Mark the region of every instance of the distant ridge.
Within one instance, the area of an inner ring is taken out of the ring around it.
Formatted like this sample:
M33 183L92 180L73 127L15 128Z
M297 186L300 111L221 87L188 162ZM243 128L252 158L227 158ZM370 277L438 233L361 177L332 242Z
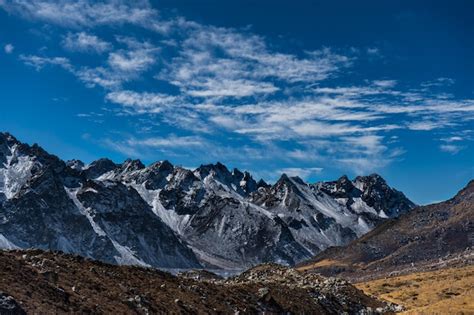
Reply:
M127 160L119 165L108 159L100 159L87 165L77 159L65 162L43 150L40 146L23 144L8 133L0 133L0 248L34 248L58 250L68 253L74 253L108 262L168 268L183 268L203 266L226 268L241 268L264 262L276 262L284 264L293 264L309 258L330 246L344 245L368 232L378 224L407 212L416 206L400 192L390 187L382 177L376 174L348 179L345 175L336 181L309 184L297 177L282 176L274 185L255 180L250 173L235 169L231 171L222 163L202 165L193 171L173 165L168 161L160 161L147 166L138 160Z
M474 180L471 181L451 199L444 202L418 207L398 218L389 220L383 223L370 232L346 246L329 248L308 261L304 262L299 265L300 270L312 271L328 275L338 275L354 279L359 279L384 276L384 275L418 271L427 268L443 267L449 264L461 265L474 263Z

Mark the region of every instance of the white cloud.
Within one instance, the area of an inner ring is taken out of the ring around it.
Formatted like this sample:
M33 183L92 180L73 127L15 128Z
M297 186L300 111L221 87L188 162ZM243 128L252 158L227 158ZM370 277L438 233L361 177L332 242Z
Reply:
M119 91L111 92L106 95L106 99L110 101L132 109L138 113L156 113L161 111L165 107L171 107L175 104L179 97L158 93L139 93L131 91L123 90L125 91Z
M469 135L471 131L469 130L464 130L463 132L463 136L455 135L439 139L443 142L439 147L441 151L449 153L453 155L457 154L462 150L466 148L466 147L467 146L462 144L472 140L471 136Z
M11 54L13 52L14 48L15 47L11 44L7 44L4 46L4 50L6 54Z
M441 151L449 153L454 155L460 152L464 147L462 146L451 144L443 144L439 146Z
M131 139L127 140L127 144L133 147L140 146L152 148L172 148L174 147L184 149L188 147L198 146L202 146L206 143L202 138L193 136L183 136L179 137L179 136L172 135L167 137L158 137L143 139L137 140L139 139Z
M186 91L190 96L201 97L233 97L238 98L250 96L257 94L271 94L279 90L271 83L237 79L233 80L223 80L207 78L206 77L205 82L192 84L194 85L191 89Z
M133 40L126 39L125 41L129 47L129 49L123 49L109 53L108 64L113 70L118 71L132 73L139 73L148 70L156 61L155 55L160 50L147 42L140 42Z
M356 71L354 53L343 53L329 48L295 53L284 52L269 43L267 39L249 31L203 25L177 17L164 21L146 0L127 2L120 0L100 2L82 0L74 1L52 1L0 0L0 6L10 12L32 19L67 27L68 31L63 39L66 56L71 51L98 53L93 62L57 57L21 55L20 60L38 70L50 65L59 66L74 75L88 87L102 87L108 102L121 105L110 112L133 119L147 119L147 136L157 131L157 126L164 125L191 136L137 137L127 135L125 140L107 141L108 146L127 155L149 154L154 157L157 150L169 154L185 154L208 158L251 159L283 160L290 165L292 160L304 161L308 165L341 165L361 171L372 171L385 166L402 154L402 138L394 139L393 131L404 128L409 132L441 130L449 127L461 129L474 120L474 99L455 99L448 93L436 93L428 87L452 85L455 81L445 77L423 83L414 90L389 78L360 80L358 84L341 84L329 79L346 75L343 70ZM440 149L453 154L462 142L454 137L444 139ZM141 31L140 38L131 36L131 27L119 28L124 23L163 33L159 35ZM113 26L114 39L108 42L94 34L102 34L98 26ZM368 48L365 55L357 53L358 58L373 59L381 54L378 48ZM290 168L286 168L304 177L319 168ZM144 128L141 120L137 125L137 133Z
M115 52L110 54L108 61L109 65L114 69L127 72L136 71L140 72L146 70L151 65L155 62L153 57L144 52L136 51L129 51L127 52Z
M112 45L105 41L94 35L83 32L77 33L68 33L64 38L62 43L65 48L72 51L86 52L101 53L105 52L111 49Z
M408 128L411 130L422 131L429 131L440 127L440 124L436 122L430 121L416 121L408 124Z
M110 52L107 59L102 66L92 67L86 65L82 66L73 65L68 58L62 57L46 57L30 55L26 56L23 55L19 57L25 64L33 66L38 70L42 69L45 65L59 65L74 75L88 87L92 87L99 86L107 90L120 88L122 84L139 78L142 73L150 69L156 62L156 56L160 49L147 42L143 42L133 39L122 37L116 40L128 47L125 49L120 49ZM108 44L94 36L83 33L72 35L68 35L63 44L67 45L71 49L95 49L96 51L101 49L110 48ZM74 44L68 42L68 37L72 42L75 37L82 39Z
M377 80L373 81L373 84L380 87L385 88L390 88L394 87L397 83L397 81L395 80Z
M369 47L371 48L367 48L367 53L370 55L378 55L380 54L380 50L378 48L374 47Z
M447 142L455 142L462 141L463 139L462 137L458 136L452 136L450 137L441 139L444 141Z
M343 138L343 141L348 144L349 150L355 148L363 150L369 155L373 155L380 154L388 148L383 144L384 137L377 135L362 135L364 136L351 137L347 137Z
M454 84L455 82L455 80L451 78L443 77L441 77L434 80L428 81L421 83L421 86L426 88L437 87L449 86Z
M373 172L383 168L392 162L392 160L387 158L359 157L347 157L338 159L337 159L336 163L341 163L342 166L351 168L355 173L362 174L369 172Z
M310 176L316 174L320 174L323 170L323 168L319 167L300 168L296 167L290 167L288 168L284 168L280 169L277 171L277 175L285 174L291 177L293 176L297 176L303 179L307 179Z
M53 65L60 66L65 69L68 70L72 69L71 63L70 63L69 59L68 59L64 57L43 57L31 55L20 55L20 60L24 62L26 65L34 67L35 69L39 71L40 70L44 67L48 65Z
M94 27L102 25L132 24L159 31L167 31L169 26L165 22L161 23L158 18L158 12L149 5L148 1L138 0L133 2L120 0L97 1L81 0L73 1L61 0L57 1L49 0L5 0L0 2L0 7L11 13L17 14L25 17L31 19L73 28Z
M77 76L79 80L83 82L88 87L92 87L99 86L105 89L110 89L119 87L123 82L128 80L128 78L109 69L102 67L91 68L87 67L81 67L83 68L73 70L72 73Z
M188 36L183 42L181 51L168 68L157 76L160 79L166 80L179 87L184 92L192 96L207 97L234 97L238 98L263 94L272 94L280 90L279 85L296 84L302 82L313 82L323 80L336 74L341 67L348 66L351 61L348 57L337 54L328 49L317 51L309 52L303 57L271 51L262 37L237 31L232 29L221 28L199 25L193 25Z

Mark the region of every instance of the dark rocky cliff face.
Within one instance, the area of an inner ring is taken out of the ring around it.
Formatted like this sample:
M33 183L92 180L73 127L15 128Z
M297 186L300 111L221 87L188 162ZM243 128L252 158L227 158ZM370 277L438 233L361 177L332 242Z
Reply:
M87 179L83 172L69 167L56 157L48 154L38 146L28 146L20 143L11 136L3 134L0 137L0 145L2 149L0 158L4 160L1 179L0 230L0 246L6 248L36 248L58 250L68 253L75 253L112 263L138 264L159 267L198 267L199 263L192 252L161 219L152 212L151 208L134 189L117 182L100 182ZM92 166L102 169L105 164L107 170L111 166L110 161L104 160Z

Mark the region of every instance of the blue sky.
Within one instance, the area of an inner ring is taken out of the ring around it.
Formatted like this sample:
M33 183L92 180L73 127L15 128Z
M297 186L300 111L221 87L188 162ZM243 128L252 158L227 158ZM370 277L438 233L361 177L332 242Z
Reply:
M54 1L0 0L0 110L0 129L12 133L24 142L35 142L64 159L78 158L88 163L102 156L119 162L128 157L139 158L146 163L165 159L186 167L219 161L229 166L251 171L256 176L273 182L283 172L313 181L336 179L343 174L352 176L377 172L419 204L447 199L474 177L474 116L473 73L474 39L473 4L469 1L356 1L145 1Z

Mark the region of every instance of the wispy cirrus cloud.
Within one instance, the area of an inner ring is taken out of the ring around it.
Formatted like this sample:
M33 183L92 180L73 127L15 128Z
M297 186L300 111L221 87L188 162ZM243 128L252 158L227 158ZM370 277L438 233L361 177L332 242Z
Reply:
M107 94L106 99L114 103L116 103L128 108L133 111L140 113L157 113L163 110L164 107L173 107L177 102L180 98L178 97L160 93L147 93L149 92L140 93L132 91L124 90L119 91L111 92Z
M117 72L128 73L140 73L149 69L156 61L156 54L161 50L148 42L140 42L134 39L124 38L119 38L119 41L126 44L128 48L114 51L109 54L107 62L112 69Z
M131 2L119 0L111 0L100 2L84 0L73 1L61 0L57 1L45 0L26 1L22 0L5 0L0 2L0 6L8 12L16 14L32 20L36 20L66 27L79 28L89 28L106 25L120 25L127 24L136 25L162 32L167 31L168 27L165 23L159 23L159 13L151 7L148 1L139 0Z
M441 151L449 153L454 155L455 154L459 153L464 147L459 145L451 144L443 144L439 146Z
M143 139L137 140L139 139L129 139L125 142L131 146L144 146L154 148L167 148L174 147L179 148L195 146L202 147L205 145L205 140L199 137L193 136L178 136L173 135L166 137L158 137Z
M439 145L439 149L444 152L451 153L449 154L455 155L466 148L466 147L465 143L472 140L471 136L472 130L464 130L464 132L463 132L458 135L453 135L439 139L442 143Z
M71 51L86 52L98 53L100 54L112 49L112 45L109 43L99 38L98 36L84 32L72 33L69 32L64 38L62 42L64 48Z
M73 67L71 64L69 59L64 57L44 57L32 55L20 55L19 59L27 65L32 67L36 69L38 71L42 69L44 67L50 65L59 66L67 70L71 70Z
M64 28L62 37L63 56L24 54L19 57L22 62L39 70L47 66L58 66L70 72L88 87L102 87L107 106L114 109L111 113L127 116L130 120L144 118L152 122L147 130L160 136L138 140L136 135L103 141L108 147L131 156L155 152L235 159L271 160L276 158L286 163L287 169L304 176L315 175L317 169L296 167L297 163L304 161L308 165L344 164L359 172L378 170L401 156L404 151L401 137L394 141L395 132L402 130L411 134L436 131L442 133L448 128L466 129L474 116L474 100L455 98L444 89L455 83L453 79L441 77L411 87L396 78L365 79L354 82L347 73L356 72L359 59L365 58L374 62L382 55L379 48L337 50L325 47L316 50L292 52L284 51L250 29L227 28L201 24L176 16L165 18L148 2L143 0L131 2L116 0L100 2L81 0L75 2L61 1L4 0L0 5L9 12L36 21L53 24ZM440 149L454 154L460 151L468 140L464 139L457 141L443 141ZM76 58L77 53L96 53L93 64L85 58ZM99 28L112 28L114 34L101 38ZM123 25L144 29L145 33L128 32ZM175 130L177 134L161 133L161 126L167 126Z
M281 174L285 174L289 176L295 176L299 177L303 179L307 179L310 176L316 174L320 174L323 170L323 168L319 167L309 167L305 168L297 167L291 167L287 168L278 169L275 176L279 176Z
M88 87L92 87L99 86L107 90L116 89L120 88L122 84L139 78L142 73L148 71L156 62L160 49L148 42L142 42L138 40L119 36L116 40L118 44L125 45L125 47L110 51L106 60L103 60L103 65L92 67L88 65L74 64L69 58L56 56L21 55L19 59L27 65L33 67L37 70L41 70L44 66L51 65L60 66L74 75ZM86 39L82 42L71 43L67 49L74 49L81 50L92 49L91 42L102 44L110 47L111 45L91 35L87 35L79 33L79 35L66 35L71 37L78 36ZM100 49L96 47L93 49Z
M334 53L326 48L319 51L306 52L303 57L270 51L262 37L251 34L242 33L235 30L201 25L194 25L188 30L189 35L184 41L177 57L173 59L168 69L160 73L157 77L168 81L177 86L185 93L191 96L204 97L247 97L262 94L272 94L280 90L279 85L314 82L323 80L336 73L342 67L348 66L351 61L348 57Z
M455 82L455 80L451 78L444 77L440 77L433 80L421 83L421 86L425 88L438 87L449 86L454 84Z

